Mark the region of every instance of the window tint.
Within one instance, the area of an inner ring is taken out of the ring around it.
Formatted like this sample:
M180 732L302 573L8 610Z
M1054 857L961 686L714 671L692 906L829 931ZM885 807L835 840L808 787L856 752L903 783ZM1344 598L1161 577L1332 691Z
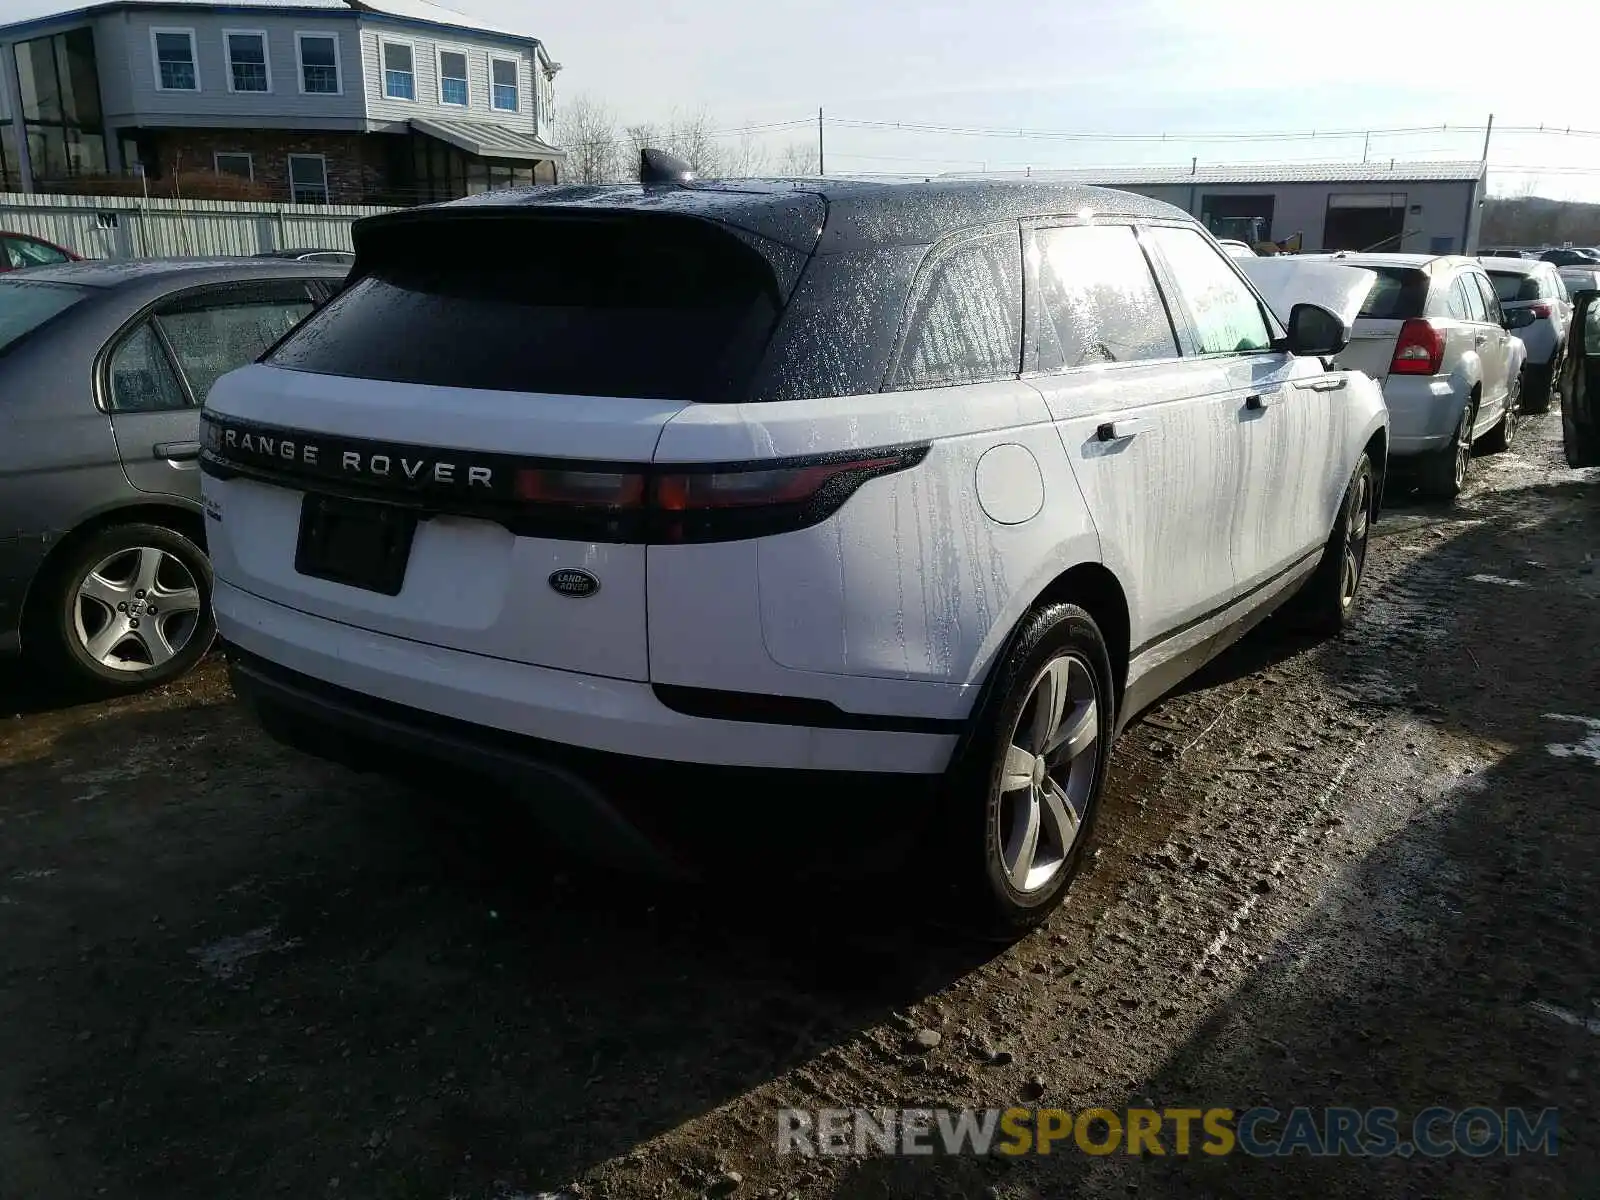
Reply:
M1403 320L1421 316L1424 310L1428 289L1428 277L1420 271L1398 268L1364 265L1361 269L1372 270L1376 276L1357 318L1392 320Z
M113 355L110 365L110 406L114 412L155 412L186 408L190 403L150 322L146 321L124 340Z
M1500 301L1490 281L1483 273L1471 273L1471 279L1477 290L1482 304L1485 321L1496 324L1503 324L1504 316Z
M1188 314L1201 354L1253 352L1271 348L1271 332L1256 298L1235 271L1230 261L1193 229L1156 226L1150 232L1171 269L1179 299Z
M202 403L217 379L227 372L254 361L311 311L312 301L303 293L298 300L261 303L235 304L161 313L157 318L198 403Z
M1008 230L980 237L952 248L925 273L914 293L912 314L893 387L898 390L962 384L1015 376L1019 371L1021 322L1021 269L1019 232Z
M270 358L274 364L298 370L427 385L540 393L715 401L744 399L777 313L773 272L757 253L713 226L670 218L576 219L545 217L436 223L424 234L414 228L373 232L364 248L377 266L318 310Z
M1147 261L1130 226L1085 226L1041 229L1034 234L1039 251L1040 311L1036 334L1039 371L1050 371L1106 362L1121 362L1172 357L1179 354L1173 330Z
M0 280L0 354L4 352L45 323L80 301L88 294L85 290L67 285L27 282L17 279Z

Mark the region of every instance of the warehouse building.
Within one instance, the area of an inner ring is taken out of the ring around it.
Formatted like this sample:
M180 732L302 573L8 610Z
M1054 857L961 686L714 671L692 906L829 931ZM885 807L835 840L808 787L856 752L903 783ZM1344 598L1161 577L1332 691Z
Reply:
M1371 250L1434 253L1473 253L1477 249L1485 180L1485 164L1479 161L1413 162L1386 160L1380 163L1338 164L1257 164L1225 167L1088 169L1028 173L1031 178L1085 183L1131 191L1176 205L1198 218L1219 237L1288 243L1298 235L1302 250Z

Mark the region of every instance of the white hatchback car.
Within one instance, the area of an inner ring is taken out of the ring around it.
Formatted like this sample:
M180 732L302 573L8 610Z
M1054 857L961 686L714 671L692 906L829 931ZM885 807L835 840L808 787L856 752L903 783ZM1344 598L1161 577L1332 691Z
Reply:
M1527 347L1506 328L1506 318L1490 278L1476 260L1454 255L1340 253L1303 256L1305 261L1330 261L1373 271L1377 277L1354 325L1351 343L1336 359L1340 367L1363 371L1381 383L1392 420L1392 455L1414 467L1421 490L1437 499L1454 499L1462 489L1474 446L1492 454L1506 450L1514 440Z
M890 773L934 782L954 854L944 878L969 890L973 913L1016 930L1059 901L1088 836L1113 739L1131 716L1292 596L1324 628L1341 625L1355 599L1386 462L1387 410L1370 378L1327 368L1349 329L1325 308L1299 306L1285 330L1209 235L1181 210L1134 195L1072 186L971 181L908 185L814 182L535 188L382 216L359 224L352 283L260 363L226 376L208 397L202 457L217 617L238 692L277 737L331 757L423 755L522 779L554 763L565 786L547 791L549 805L603 804L589 765L608 757L822 773Z

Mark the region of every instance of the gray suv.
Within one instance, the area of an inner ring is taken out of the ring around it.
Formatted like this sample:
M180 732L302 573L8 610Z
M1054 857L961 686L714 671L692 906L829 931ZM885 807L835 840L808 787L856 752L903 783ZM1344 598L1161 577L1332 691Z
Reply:
M300 262L228 259L77 263L12 272L0 277L0 576L0 653L26 651L60 677L111 692L132 691L176 677L202 657L214 635L199 483L199 407L217 377L256 358L340 287L347 268Z

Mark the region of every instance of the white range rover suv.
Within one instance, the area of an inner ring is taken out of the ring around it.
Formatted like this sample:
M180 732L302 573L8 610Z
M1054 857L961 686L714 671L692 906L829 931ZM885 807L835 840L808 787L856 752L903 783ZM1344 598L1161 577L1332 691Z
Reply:
M357 260L347 287L263 359L220 380L205 405L202 466L217 615L237 693L280 740L334 758L399 765L420 755L510 779L559 778L543 797L558 808L606 802L591 765L622 759L787 770L826 789L830 773L889 773L928 781L953 855L941 868L985 923L1020 930L1059 902L1086 842L1114 737L1131 716L1288 599L1325 628L1340 627L1354 602L1386 463L1387 409L1367 375L1328 369L1350 327L1325 307L1296 306L1285 330L1210 235L1177 208L1130 194L1065 185L956 181L910 184L786 182L535 188L384 215L356 226Z

